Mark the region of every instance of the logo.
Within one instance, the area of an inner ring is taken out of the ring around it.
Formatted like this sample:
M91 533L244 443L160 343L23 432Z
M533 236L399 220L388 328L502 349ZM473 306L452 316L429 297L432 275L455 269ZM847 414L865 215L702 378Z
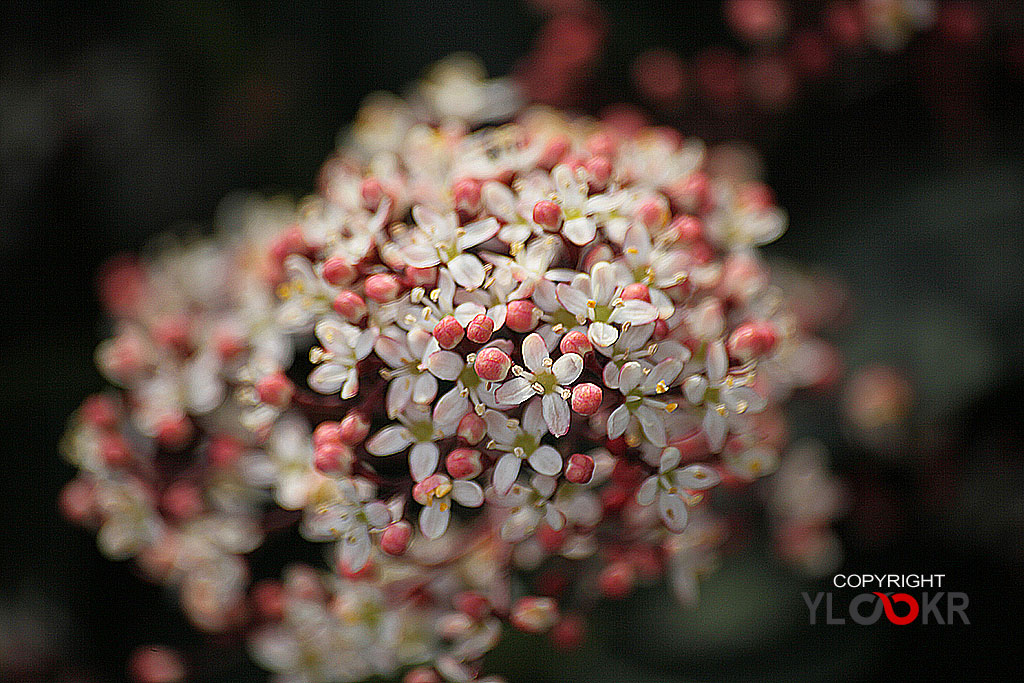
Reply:
M889 575L855 574L833 576L833 585L837 588L879 588L857 594L848 601L836 598L833 592L818 592L813 596L805 591L802 596L808 608L810 624L842 625L850 622L864 626L876 624L883 618L894 625L903 626L911 624L932 625L971 624L967 615L969 600L967 593L946 591L896 592L887 589L941 588L945 574L919 575Z

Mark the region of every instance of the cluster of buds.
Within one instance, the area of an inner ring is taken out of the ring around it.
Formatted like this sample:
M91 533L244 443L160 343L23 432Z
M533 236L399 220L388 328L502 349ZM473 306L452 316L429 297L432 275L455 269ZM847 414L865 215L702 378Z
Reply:
M81 472L61 497L67 516L98 530L101 548L114 558L134 557L152 578L178 587L187 615L208 630L247 629L257 661L286 680L355 681L405 670L407 681L477 681L483 655L497 643L504 624L574 647L595 596L571 586L596 585L607 598L623 598L635 585L667 576L684 601L695 599L696 576L710 567L725 528L710 506L719 484L739 489L772 471L785 447L783 404L792 390L807 384L806 357L821 344L807 335L756 248L780 236L787 221L764 184L714 174L702 143L664 128L621 129L544 110L522 110L509 124L474 129L462 112L491 116L469 77L446 71L422 90L418 106L377 96L362 110L344 145L320 172L318 193L294 207L281 202L235 201L233 220L217 238L168 248L151 260L119 262L105 274L103 292L115 320L114 335L100 346L97 363L117 389L88 399L72 419L64 451ZM250 582L246 556L267 537L289 527L330 548L327 572L296 564L281 581Z

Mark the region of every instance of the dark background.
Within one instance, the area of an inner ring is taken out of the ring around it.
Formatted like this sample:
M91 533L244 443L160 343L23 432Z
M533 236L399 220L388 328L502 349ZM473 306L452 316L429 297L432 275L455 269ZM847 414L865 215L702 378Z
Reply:
M585 680L645 681L798 679L803 680L980 677L1019 666L1024 527L1022 448L1024 257L1024 89L1019 74L1000 61L997 35L973 67L967 117L944 119L936 95L963 85L942 78L951 57L932 65L927 40L917 40L901 55L862 55L837 79L812 89L762 137L767 180L791 215L791 228L769 253L828 271L847 283L853 298L848 325L834 336L852 369L877 360L905 368L918 396L911 445L881 458L844 437L834 401L803 411L799 430L825 439L854 496L849 517L839 526L848 552L844 571L945 573L950 589L969 592L971 627L808 628L800 591L821 588L796 578L756 544L728 557L697 611L680 616L658 588L603 610L582 657L558 658L538 641L514 636L492 659L514 681ZM118 680L133 647L161 641L184 649L199 680L251 680L258 675L234 641L208 642L188 628L169 595L139 579L129 563L109 563L98 554L92 536L59 520L54 499L73 471L56 454L66 418L84 396L104 385L92 364L92 350L105 333L93 285L100 263L120 251L139 249L158 231L208 228L220 198L238 188L303 195L361 98L374 89L399 90L433 61L455 50L475 51L493 74L507 73L527 50L544 18L527 4L454 2L157 2L5 2L0 19L0 294L2 298L0 423L0 680ZM730 41L716 3L635 3L607 1L610 43L592 105L632 98L626 56L665 45L689 54L704 45Z

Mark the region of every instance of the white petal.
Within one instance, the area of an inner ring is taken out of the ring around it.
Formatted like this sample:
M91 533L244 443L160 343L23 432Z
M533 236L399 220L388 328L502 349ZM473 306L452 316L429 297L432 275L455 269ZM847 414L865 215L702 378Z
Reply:
M678 466L681 458L681 452L676 448L673 447L664 449L661 455L659 463L659 473L662 474L674 469Z
M357 360L361 360L367 357L373 348L378 332L375 328L371 328L362 331L356 337L353 347L354 355Z
M395 368L409 363L413 360L405 343L400 342L388 335L380 335L374 343L374 350L378 356L391 368Z
M483 492L480 486L476 482L463 480L457 480L452 483L453 488L452 495L453 499L461 505L465 507L478 507L483 504L484 498Z
M481 189L481 198L485 206L490 213L508 223L515 223L519 218L515 208L515 195L505 184L494 181L489 181L484 183Z
M359 387L359 378L357 368L351 368L345 380L340 392L340 397L346 400L350 399L357 395Z
M543 415L542 406L542 400L538 398L528 403L523 413L521 427L523 431L538 438L548 431L548 427Z
M650 389L644 393L654 393L657 389L658 385L663 383L666 387L674 382L683 368L683 363L676 359L672 358L660 362L655 366L647 377L644 382L645 389Z
M562 229L562 233L571 243L581 246L590 243L594 238L596 234L596 224L593 219L583 216L565 221Z
M432 374L424 373L417 378L413 387L412 399L415 403L422 404L428 404L435 398L438 386L436 378Z
M410 471L414 481L418 482L425 479L436 471L439 458L439 450L436 444L432 442L421 442L414 445L410 451L409 456L409 463Z
M719 453L724 445L728 425L725 417L721 416L716 410L708 408L705 413L703 421L703 426L710 450L715 453Z
M674 473L672 477L673 482L680 488L692 490L705 490L714 487L721 481L721 477L715 469L701 464L694 464L686 467Z
M438 299L437 303L442 311L447 311L451 309L454 300L454 296L456 289L455 283L448 269L440 269L438 277Z
M707 379L701 375L692 375L686 379L683 385L683 392L688 401L695 405L702 404L708 385Z
M575 381L581 374L583 367L583 360L577 353L566 353L559 358L553 363L552 370L557 380L560 385L568 385Z
M618 388L618 381L620 370L618 366L613 361L608 361L605 365L602 372L602 379L605 386L611 389L615 389ZM604 349L607 347L596 347L599 349Z
M706 361L708 377L712 383L720 383L725 376L728 369L728 357L726 352L724 343L720 340L710 344L708 348Z
M457 246L460 251L464 251L480 244L492 238L498 233L500 226L497 220L493 216L489 218L471 223L461 228L464 232L461 236L457 238Z
M522 354L524 363L529 370L534 373L538 373L546 370L543 362L549 357L546 345L542 337L536 333L531 333L522 341Z
M546 506L545 516L545 520L550 528L555 531L559 531L564 527L566 520L565 515L556 507L550 504Z
M412 436L404 426L398 425L391 425L384 428L368 440L366 444L367 451L374 455L383 456L394 454L403 450L413 442Z
M457 284L471 291L478 288L483 284L485 277L485 272L482 264L476 256L471 254L460 254L447 264L452 276Z
M502 384L495 392L495 398L501 403L507 405L517 405L525 401L536 394L531 385L530 381L523 377L516 377Z
M569 431L570 423L570 414L569 407L566 400L557 394L551 393L543 396L542 401L543 414L546 423L552 434L557 437L561 437Z
M512 487L518 475L521 465L521 459L512 453L506 453L500 458L495 466L493 474L493 484L496 491L501 495L506 494Z
M637 502L644 507L652 504L658 491L658 484L656 476L650 476L642 483L637 492Z
M591 295L594 300L600 304L607 305L611 300L616 290L616 284L615 272L611 264L606 261L600 261L592 267L590 275L591 277Z
M436 539L443 535L448 526L450 515L450 506L447 501L435 500L431 505L423 508L419 517L419 526L424 535L431 539Z
M618 338L619 333L617 328L606 323L600 322L592 322L588 329L588 338L597 346L611 346Z
M429 371L435 376L441 379L449 381L453 381L457 379L465 367L465 361L460 355L450 351L437 351L429 356L426 364Z
M619 372L618 381L618 387L620 392L625 395L631 392L637 387L644 376L642 367L637 361L631 361L624 364Z
M615 439L622 436L628 426L630 419L630 413L624 404L617 407L610 415L607 422L607 431L609 439Z
M742 386L740 387L723 387L721 394L721 399L730 412L737 413L747 412L754 414L762 411L768 402L748 386Z
M454 427L470 408L468 399L462 395L457 385L444 394L435 405L432 417L435 427L443 431L447 431L449 426Z
M650 259L651 245L649 234L646 228L642 225L634 223L626 231L623 242L623 250L625 258L632 264L641 265L649 263Z
M401 257L408 265L419 268L426 268L435 266L442 263L436 248L426 243L408 243L402 247L400 251Z
M616 307L609 319L610 322L619 324L628 322L633 325L641 325L653 322L658 319L658 309L651 304L641 300L631 299L623 302L622 305Z
M663 415L660 414L652 408L646 405L641 405L636 409L635 414L641 425L645 437L655 446L662 447L666 446L666 435Z
M678 496L670 494L666 491L662 491L658 497L658 504L659 514L666 527L670 530L676 533L682 532L686 526L688 515L687 509L684 501Z
M344 366L337 363L327 362L316 367L309 375L307 382L311 389L322 394L332 394L338 392L347 378L350 370Z
M559 283L555 288L557 299L565 309L575 316L586 316L588 311L587 303L588 299L587 293L580 288L569 284Z
M343 538L342 561L349 571L356 572L364 567L369 558L371 549L371 544L370 539L364 528Z
M390 382L386 396L386 405L388 417L393 419L408 405L412 395L413 383L413 377L409 375L405 375L394 379Z
M495 410L487 410L484 414L484 420L487 426L488 433L492 439L501 444L511 444L517 434L508 425L509 419L502 413Z
M557 476L561 471L563 462L561 457L557 450L550 446L546 445L541 445L534 453L529 456L528 461L531 467L537 472L543 475L550 476Z

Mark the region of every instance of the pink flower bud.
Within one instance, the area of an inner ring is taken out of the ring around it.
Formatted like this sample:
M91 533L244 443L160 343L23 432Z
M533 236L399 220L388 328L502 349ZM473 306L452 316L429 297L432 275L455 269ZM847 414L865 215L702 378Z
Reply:
M95 427L102 429L109 429L114 427L118 418L118 410L115 401L107 395L95 394L86 399L80 409L82 420Z
M186 356L191 349L190 336L190 325L187 318L175 315L161 318L155 325L152 331L153 339L159 344L166 347L179 354Z
M593 460L590 456L583 454L573 454L569 459L565 472L566 479L572 483L577 484L585 484L589 482L593 475L595 464Z
M599 192L606 188L611 177L613 168L610 160L604 156L593 156L585 162L584 166L589 176L589 188L593 191Z
M97 512L95 491L93 485L81 479L73 479L61 490L58 501L60 511L63 516L70 521L77 524L87 524Z
M678 241L688 244L696 242L702 238L703 234L703 227L701 222L698 218L688 215L678 215L672 222L669 227L670 232Z
M615 156L617 149L617 143L613 136L605 132L599 132L591 135L586 142L586 148L593 156L604 156L610 158Z
M585 631L585 624L583 618L573 615L565 617L554 626L550 633L550 637L554 646L558 649L564 651L569 651L578 649L583 643Z
M474 368L478 376L486 381L503 381L507 376L512 364L511 359L506 353L495 347L488 347L483 349L478 353L474 362Z
M429 267L419 268L410 266L405 269L404 273L407 285L411 287L418 287L416 286L428 287L433 286L437 278L437 267Z
M589 353L593 352L593 345L586 334L578 330L568 332L561 340L559 347L562 353L575 353L583 358Z
M527 633L542 633L551 628L558 619L557 604L550 598L529 596L519 599L513 606L510 613L510 622L516 628Z
M458 436L470 444L474 445L480 442L486 434L486 423L481 417L473 412L467 412L461 419L458 425L457 432Z
M227 435L216 435L211 440L208 448L207 455L209 461L212 466L218 468L228 468L234 465L242 454L243 450L243 446L238 440L231 436Z
M620 298L624 300L639 300L651 303L650 294L648 286L642 283L632 283L623 288Z
M346 446L338 442L327 442L316 446L314 453L314 466L320 472L328 475L349 472L353 457L352 451Z
M602 391L600 387L592 383L582 383L573 387L571 398L571 404L574 411L582 415L591 415L599 409L602 401Z
M670 328L665 320L659 319L655 322L655 326L652 335L655 340L659 341L667 337L670 332Z
M326 421L319 424L314 430L312 436L312 440L315 447L330 444L341 444L341 426L340 422Z
M337 295L332 305L333 309L346 320L351 323L357 323L367 314L367 307L363 298L351 290L344 290Z
M643 225L649 229L655 229L663 227L670 218L670 213L667 201L662 197L658 196L644 200L637 209L637 215Z
M539 225L553 231L557 231L561 225L562 217L562 211L560 206L554 202L549 200L541 200L534 205L533 212L533 221Z
M379 208L380 203L387 195L385 189L380 181L376 178L371 177L363 180L360 189L360 193L362 201L362 205L366 210L375 211Z
M230 329L219 329L214 334L212 340L212 344L220 358L227 361L235 358L245 351L247 347L247 340L235 331Z
M447 315L436 324L433 329L433 335L442 349L451 349L458 345L462 340L464 336L464 329L455 317L451 315Z
M128 666L131 680L135 683L180 683L185 680L186 672L183 660L179 653L166 647L160 646L146 646L138 648L132 655Z
M537 325L540 319L541 311L530 300L516 300L509 303L507 307L506 320L506 325L513 331L519 333L526 333L532 331Z
M289 404L294 393L294 385L282 372L277 372L265 376L256 382L255 389L261 402L277 407L284 407Z
M477 180L470 178L463 178L454 182L452 190L453 197L456 210L464 212L469 215L474 215L479 212L481 205L481 183Z
M339 435L341 442L349 446L355 446L361 444L366 438L370 429L370 422L366 415L361 411L353 410L347 413L340 423L340 428Z
M403 683L442 683L441 677L432 669L424 667L420 667L409 671L403 678Z
M620 599L628 595L633 589L636 577L634 568L628 563L624 561L617 561L609 564L598 575L598 587L604 596L614 599Z
M306 250L306 246L301 228L297 225L292 225L289 229L274 238L270 245L270 256L272 261L278 265L282 264L286 257L295 253L301 253Z
M331 285L339 286L351 280L355 273L355 269L342 258L333 257L326 260L323 265L323 277Z
M257 612L266 619L275 620L283 616L285 605L284 589L279 581L271 579L265 579L257 582L250 593Z
M380 273L367 276L365 283L365 290L368 297L378 303L386 303L393 300L397 297L400 290L400 283L395 275L388 273Z
M161 503L164 510L172 517L178 520L187 520L198 516L203 510L204 506L202 496L194 484L188 482L180 481L172 484L166 489L161 497Z
M178 450L184 447L192 438L194 431L192 423L188 418L183 415L177 416L168 416L158 420L156 427L156 438L162 447L173 450Z
M480 452L474 449L464 448L458 448L451 451L446 458L445 463L448 472L454 479L470 479L475 477L482 473L483 469Z
M562 135L558 135L548 141L537 163L538 167L543 169L549 171L563 159L570 149L570 142L566 136Z
M491 605L487 598L480 594L474 591L464 591L455 595L453 599L453 606L460 612L468 616L475 621L481 620L491 613Z
M494 321L485 314L478 314L466 325L466 336L470 341L480 344L486 343L490 338L494 329Z
M412 527L410 523L404 520L400 520L387 526L382 533L380 539L380 547L386 553L393 556L399 556L405 553L408 547L412 534Z

